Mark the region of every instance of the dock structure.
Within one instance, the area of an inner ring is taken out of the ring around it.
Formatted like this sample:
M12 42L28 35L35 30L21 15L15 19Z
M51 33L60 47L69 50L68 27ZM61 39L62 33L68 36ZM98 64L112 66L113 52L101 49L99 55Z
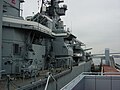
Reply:
M79 75L70 82L67 84L62 88L59 90L120 90L120 72L117 68L116 70L116 65L114 59L115 57L113 55L109 55L112 54L110 53L108 47L106 50L105 48L105 53L103 54L97 54L92 57L95 58L100 58L101 60L101 64L99 65L101 69L99 71L95 70L93 71L95 72L83 72L83 73ZM114 54L120 54L118 53L112 53Z
M120 82L120 72L114 73L116 72L108 72L104 73L96 72L83 72L83 73L79 75L65 86L59 90L120 90L120 84L119 86ZM112 74L110 75L106 75L108 74ZM112 75L113 74L117 74L116 75Z

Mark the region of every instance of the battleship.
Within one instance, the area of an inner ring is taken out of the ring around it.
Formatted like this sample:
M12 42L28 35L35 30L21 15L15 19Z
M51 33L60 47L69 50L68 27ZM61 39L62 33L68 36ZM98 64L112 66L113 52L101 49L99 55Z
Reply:
M33 16L29 16L24 19L20 14L22 10L20 7L21 4L24 3L24 0L0 0L0 89L3 90L59 90L63 87L73 79L83 72L87 72L91 71L92 60L91 56L91 52L88 51L92 49L90 48L83 48L86 44L77 39L77 37L68 30L65 29L65 26L60 16L64 16L67 9L67 5L63 4L65 2L62 0L42 0L41 7L40 11L34 15ZM62 6L60 5L62 2Z

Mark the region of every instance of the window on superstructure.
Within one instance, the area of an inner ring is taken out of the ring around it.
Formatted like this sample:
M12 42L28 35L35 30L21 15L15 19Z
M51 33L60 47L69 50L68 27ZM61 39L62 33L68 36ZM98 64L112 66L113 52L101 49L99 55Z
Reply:
M13 44L13 51L14 55L18 54L16 55L20 54L20 51L19 44Z

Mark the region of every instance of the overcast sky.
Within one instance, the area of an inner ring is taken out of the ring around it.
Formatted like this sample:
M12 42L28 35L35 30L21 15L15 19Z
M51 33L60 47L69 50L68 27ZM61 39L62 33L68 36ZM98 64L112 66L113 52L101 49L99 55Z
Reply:
M80 41L84 42L87 46L87 47L91 47L93 48L92 53L100 53L104 52L105 47L106 48L111 48L109 49L113 52L120 52L120 0L65 0L66 5L67 3L68 9L66 15L63 19L64 20L66 25L72 30L72 34L73 33L77 36ZM37 1L39 0L25 0L25 2L23 6L24 11L23 16L24 14L24 17L34 14L31 12L38 12L38 5Z

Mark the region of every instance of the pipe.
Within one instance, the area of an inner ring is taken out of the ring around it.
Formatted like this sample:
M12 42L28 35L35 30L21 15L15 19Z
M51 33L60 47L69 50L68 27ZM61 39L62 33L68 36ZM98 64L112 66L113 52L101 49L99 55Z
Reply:
M1 8L0 13L0 71L2 70L2 22L3 10L3 0L0 0L0 10ZM1 80L1 75L3 74L0 73L0 78Z
M54 78L52 74L49 74L48 79L47 77L47 82L44 90L47 90L48 84L51 77L55 82L56 84L56 90L57 90L57 82L55 78Z
M51 75L49 75L47 81L46 85L44 90L47 90L48 85Z

